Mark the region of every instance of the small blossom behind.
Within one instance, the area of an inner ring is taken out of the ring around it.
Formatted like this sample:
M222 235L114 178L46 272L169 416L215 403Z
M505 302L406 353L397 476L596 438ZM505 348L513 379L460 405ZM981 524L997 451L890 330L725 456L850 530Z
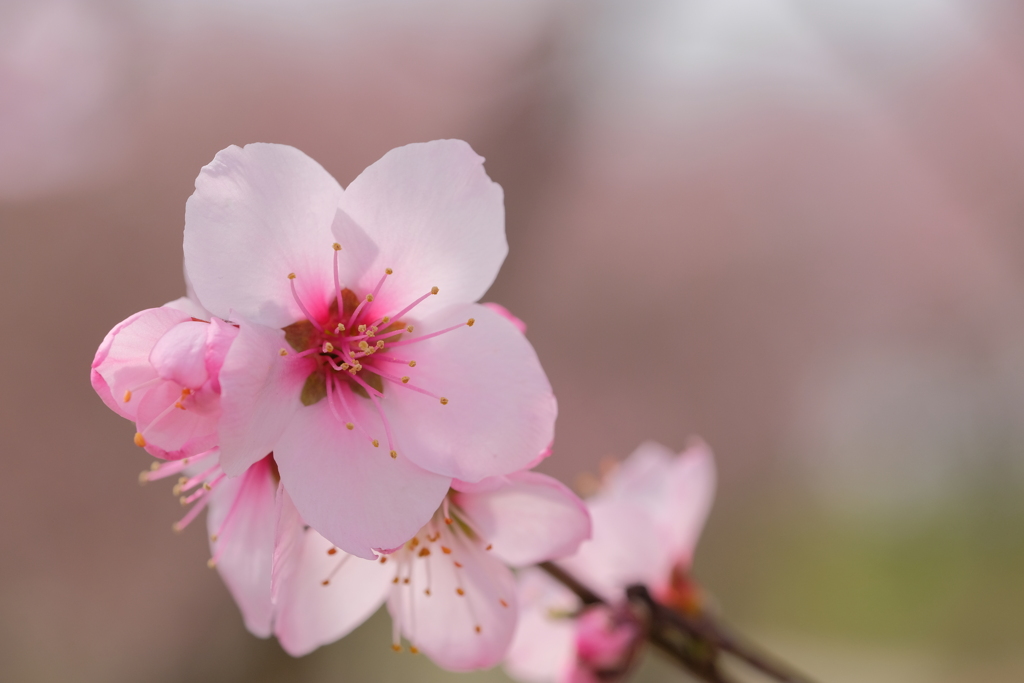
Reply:
M519 588L523 617L503 667L511 676L527 683L576 683L620 680L630 669L645 636L639 624L631 618L624 592L632 584L644 584L660 603L686 612L699 609L699 594L689 575L693 554L713 499L715 480L714 459L708 446L697 440L679 456L664 447L650 442L640 446L629 458L605 474L599 491L586 502L593 521L593 539L580 545L580 551L556 564L605 599L608 606L584 607L574 594L539 569L521 573Z

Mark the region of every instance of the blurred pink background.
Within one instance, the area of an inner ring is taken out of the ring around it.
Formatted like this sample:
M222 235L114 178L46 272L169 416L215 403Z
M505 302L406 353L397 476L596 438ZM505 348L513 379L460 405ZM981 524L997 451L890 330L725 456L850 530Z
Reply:
M452 679L421 657L393 655L383 614L340 643L297 661L247 633L218 576L205 568L206 542L197 529L175 538L169 526L182 512L166 486L134 483L149 460L131 444L132 427L104 407L89 388L87 366L105 331L130 314L180 296L183 208L200 168L226 145L262 141L295 144L346 184L392 146L444 137L466 138L487 160L487 172L505 188L510 255L489 296L522 317L561 401L556 454L542 468L568 482L651 438L679 448L696 432L715 447L722 472L718 501L696 562L697 573L731 621L823 681L898 683L1024 680L1024 95L1024 8L1011 0L493 0L206 0L5 0L0 7L0 272L3 285L3 494L0 512L0 679L12 681L430 681ZM652 655L637 680L686 680ZM460 680L505 680L499 669Z

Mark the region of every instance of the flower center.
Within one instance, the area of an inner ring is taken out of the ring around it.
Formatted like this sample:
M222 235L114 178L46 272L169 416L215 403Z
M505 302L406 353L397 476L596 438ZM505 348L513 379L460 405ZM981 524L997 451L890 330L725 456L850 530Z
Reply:
M448 399L413 383L411 376L397 374L396 366L416 367L417 361L400 357L394 350L474 324L475 319L435 332L403 341L402 336L413 333L415 327L401 320L425 299L440 292L436 286L397 312L382 312L373 302L394 270L387 268L372 292L361 298L354 292L340 283L338 262L341 245L333 243L335 297L325 316L319 319L311 314L298 295L295 285L296 273L288 274L294 299L306 318L283 328L286 341L294 352L281 348L280 355L290 360L308 358L314 362L301 391L301 401L307 407L326 399L333 414L351 431L358 426L350 400L354 395L372 402L383 422L391 457L398 457L392 431L381 404L388 383L435 398L442 405L448 405ZM378 448L381 443L360 427L360 431Z

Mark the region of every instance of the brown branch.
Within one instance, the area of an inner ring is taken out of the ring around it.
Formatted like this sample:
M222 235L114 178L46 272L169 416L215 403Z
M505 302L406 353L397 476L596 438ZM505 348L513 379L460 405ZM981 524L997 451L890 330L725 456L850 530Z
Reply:
M654 600L644 585L630 586L626 592L627 601L642 613L647 627L647 640L695 676L709 683L733 683L720 667L721 653L727 653L754 669L781 683L814 683L812 679L800 673L754 646L712 615L703 611L693 615L680 613ZM584 605L608 604L602 597L556 564L547 561L538 566L577 595Z

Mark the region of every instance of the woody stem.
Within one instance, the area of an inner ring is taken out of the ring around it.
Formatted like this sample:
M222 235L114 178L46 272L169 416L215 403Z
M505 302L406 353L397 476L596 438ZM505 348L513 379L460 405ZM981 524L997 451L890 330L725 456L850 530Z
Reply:
M696 677L709 683L733 683L721 668L721 654L726 653L779 683L815 683L811 679L754 646L713 615L703 610L695 614L688 614L677 611L654 600L645 586L637 585L626 589L627 600L643 617L647 625L647 639ZM605 600L565 570L549 561L539 567L577 595L584 605L606 604Z

